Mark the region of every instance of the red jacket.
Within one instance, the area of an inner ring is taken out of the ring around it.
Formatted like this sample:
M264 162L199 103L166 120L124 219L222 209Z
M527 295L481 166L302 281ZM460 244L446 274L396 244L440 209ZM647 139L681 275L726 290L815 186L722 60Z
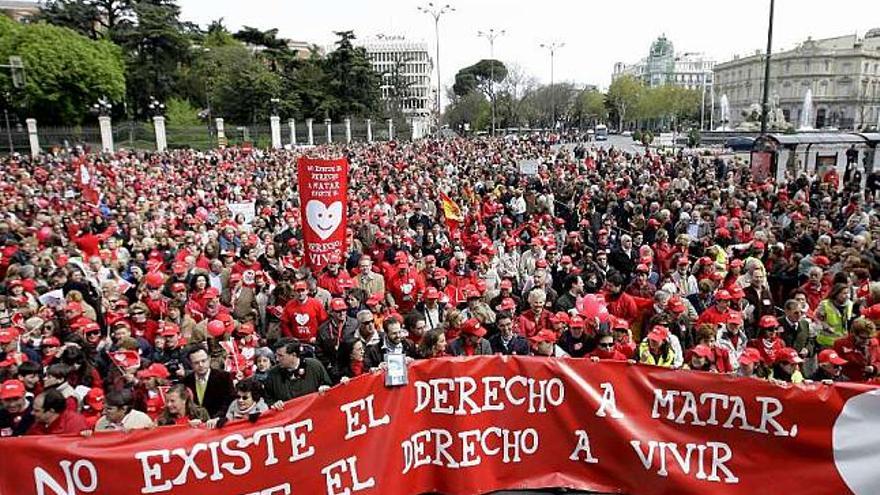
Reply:
M867 366L873 366L875 370L874 376L877 376L877 371L880 370L880 343L877 338L870 339L866 342L866 346L861 349L857 349L851 336L847 336L835 341L834 348L838 355L842 358L848 361L842 368L842 372L851 380L856 381L866 381L872 377L866 377L864 368Z
M553 327L550 318L551 313L546 309L542 311L540 317L537 318L533 310L529 309L519 316L517 324L517 331L522 335L526 337L531 337L543 329L553 330Z
M65 409L49 426L36 420L25 435L44 435L67 434L78 434L85 430L90 430L87 420L80 414L70 409Z

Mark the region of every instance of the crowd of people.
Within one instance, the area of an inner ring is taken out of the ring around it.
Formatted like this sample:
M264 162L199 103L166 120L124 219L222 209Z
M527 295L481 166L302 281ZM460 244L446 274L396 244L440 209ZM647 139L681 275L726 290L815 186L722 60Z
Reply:
M94 153L78 150L37 158L3 157L0 190L0 435L8 436L128 430L178 424L217 428L229 421L255 418L297 396L322 391L363 374L383 371L387 354L404 354L408 360L496 354L618 361L787 382L875 381L880 373L880 346L874 333L880 312L880 196L862 186L860 173L824 174L802 171L782 182L754 180L743 159L698 151L629 153L582 144L559 146L538 134L517 140L484 138L321 146L307 152L316 156L347 156L350 163L347 250L314 271L304 259L294 151L240 150ZM462 218L448 220L439 193L443 192L460 208ZM230 203L255 202L255 218L232 214ZM540 162L537 175L519 173L522 160ZM84 174L97 198L83 191Z

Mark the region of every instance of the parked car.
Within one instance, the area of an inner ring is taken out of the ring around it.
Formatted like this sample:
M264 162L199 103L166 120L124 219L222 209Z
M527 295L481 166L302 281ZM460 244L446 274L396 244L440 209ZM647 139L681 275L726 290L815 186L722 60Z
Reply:
M632 132L627 130L627 131L622 132L621 135L624 137L630 137L632 136Z
M736 136L728 139L725 143L725 147L730 149L735 152L740 152L751 151L754 144L755 138L743 136Z

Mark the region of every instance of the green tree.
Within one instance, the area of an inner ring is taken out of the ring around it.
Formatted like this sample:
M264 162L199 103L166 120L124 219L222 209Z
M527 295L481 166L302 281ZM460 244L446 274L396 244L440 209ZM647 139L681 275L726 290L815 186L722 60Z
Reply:
M465 67L457 72L453 89L454 94L458 96L464 96L474 90L478 90L488 97L491 97L490 82L501 83L507 76L507 68L503 63L497 60L484 59L471 66Z
M615 79L610 86L607 95L609 105L616 111L618 119L618 128L622 130L628 109L636 105L644 88L643 84L638 80L631 76L627 75Z
M7 60L11 54L22 57L27 77L23 88L13 88L7 71L0 72L0 91L10 91L11 100L21 104L15 109L21 118L32 117L45 124L78 123L88 116L90 106L103 96L114 102L121 102L125 92L124 66L120 49L108 41L94 41L71 30L43 23L33 24L18 24L0 15L0 60Z
M451 128L457 131L464 131L466 123L471 132L480 129L490 121L491 107L489 101L483 94L475 90L461 97L454 96L443 117L446 124Z
M172 97L166 103L166 116L169 126L179 127L194 126L200 125L201 121L198 114L199 112L197 108L191 104L189 100Z
M191 58L190 41L187 27L180 19L180 9L174 0L134 0L133 9L136 19L133 25L121 31L117 37L126 54L128 96L129 108L138 116L146 116L148 103L151 96L163 101L178 93L181 67L189 63Z
M573 110L573 119L579 127L586 125L594 125L600 122L606 121L608 117L608 111L605 105L605 95L599 91L593 88L583 90L579 93L575 102Z
M324 68L327 78L327 92L331 97L324 105L325 115L334 120L338 120L347 116L363 116L372 115L380 109L380 76L373 69L367 57L365 47L355 47L352 42L356 37L352 31L334 32L339 38L336 42L336 49L325 57Z
M42 5L39 13L34 16L33 20L69 28L92 39L108 39L116 41L120 30L130 27L134 19L133 0L49 0Z
M273 73L253 54L237 40L233 45L211 47L199 60L196 66L198 77L205 82L213 114L233 122L243 124L267 120L270 113L270 100L280 94L281 84L279 77Z

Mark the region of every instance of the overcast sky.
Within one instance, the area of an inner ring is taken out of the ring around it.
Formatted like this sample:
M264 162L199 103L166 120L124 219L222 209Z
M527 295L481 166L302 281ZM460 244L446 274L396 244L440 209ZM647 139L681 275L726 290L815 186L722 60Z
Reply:
M646 55L652 40L664 33L673 42L676 52L690 51L703 52L720 62L730 59L735 54L746 54L765 49L769 0L720 1L716 0L580 0L447 0L457 11L442 16L440 23L441 75L445 86L451 82L457 70L489 55L488 41L477 37L477 30L506 29L506 35L495 41L495 57L505 62L515 62L544 82L550 82L550 56L539 44L553 41L564 42L555 59L555 80L608 87L615 61L634 62ZM379 34L397 34L428 42L434 56L434 19L416 9L427 1L400 0L180 0L184 19L204 25L221 17L228 28L234 31L244 25L265 29L278 28L282 37L328 45L334 40L333 31L353 30L358 37L370 37ZM809 36L819 38L855 33L862 35L870 28L880 27L880 0L777 0L774 33L774 51L791 48Z

